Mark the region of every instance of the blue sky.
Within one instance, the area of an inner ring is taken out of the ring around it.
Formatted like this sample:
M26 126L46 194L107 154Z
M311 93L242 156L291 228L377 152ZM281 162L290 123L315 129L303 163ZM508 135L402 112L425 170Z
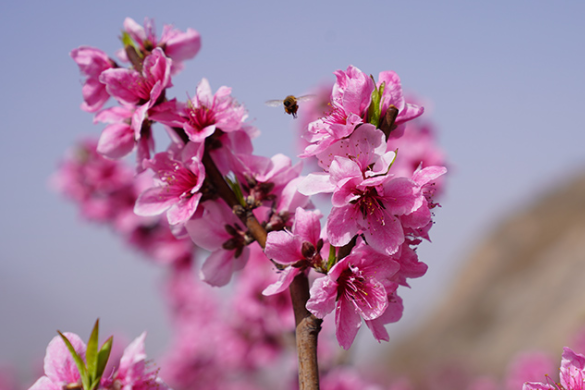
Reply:
M0 313L0 362L12 363L27 371L43 354L56 329L74 331L86 338L96 317L101 316L104 333L120 331L132 338L149 329L148 351L155 356L164 350L168 334L165 310L158 291L164 272L130 252L106 229L81 222L74 207L48 190L47 181L66 149L83 136L100 133L100 126L93 126L91 115L80 111L82 78L68 52L81 45L97 46L113 56L124 17L129 16L141 23L146 16L155 18L160 32L163 24L174 24L178 29L194 28L202 34L202 50L173 81L173 93L180 98L193 93L200 78L207 77L214 90L225 84L233 88L233 95L248 108L251 120L263 133L255 142L256 153L269 156L279 152L294 156L292 118L264 105L265 100L303 93L322 80L333 80L332 72L352 64L373 75L383 70L396 70L405 89L432 102L425 114L438 126L440 143L452 163L446 195L431 234L434 242L421 247L421 258L431 266L426 276L412 283L413 289L403 294L407 303L403 323L395 326L396 334L422 320L440 297L475 244L504 217L585 168L585 3L581 1L475 1L363 1L293 1L287 2L197 1L146 1L100 2L56 1L3 2L0 6L0 29L3 37L0 79L0 110L3 126L0 154L5 179L0 194Z

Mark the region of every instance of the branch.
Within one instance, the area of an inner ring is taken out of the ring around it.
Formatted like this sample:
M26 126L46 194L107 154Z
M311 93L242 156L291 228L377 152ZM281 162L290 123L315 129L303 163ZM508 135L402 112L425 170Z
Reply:
M319 376L317 356L317 347L318 335L321 329L322 319L315 318L306 308L306 304L309 298L309 286L307 276L303 271L294 278L289 288L292 300L296 326L296 343L298 355L299 369L299 390L319 390Z

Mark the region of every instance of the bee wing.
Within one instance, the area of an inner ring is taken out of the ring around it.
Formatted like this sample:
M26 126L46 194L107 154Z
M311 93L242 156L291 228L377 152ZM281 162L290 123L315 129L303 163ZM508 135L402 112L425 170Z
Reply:
M283 100L269 100L265 102L266 105L271 107L275 107L283 105Z
M308 101L313 99L317 96L314 94L308 94L296 98L298 102Z

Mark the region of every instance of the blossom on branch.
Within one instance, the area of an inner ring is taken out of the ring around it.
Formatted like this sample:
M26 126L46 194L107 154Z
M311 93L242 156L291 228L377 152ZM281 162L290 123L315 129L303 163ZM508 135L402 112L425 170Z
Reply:
M361 319L371 321L380 318L388 308L389 304L388 298L389 294L385 286L390 278L399 270L399 264L388 257L376 251L362 241L349 254L333 266L326 276L316 279L310 291L311 297L307 303L307 309L319 318L323 318L335 308L336 333L339 344L346 349L350 347L361 325Z

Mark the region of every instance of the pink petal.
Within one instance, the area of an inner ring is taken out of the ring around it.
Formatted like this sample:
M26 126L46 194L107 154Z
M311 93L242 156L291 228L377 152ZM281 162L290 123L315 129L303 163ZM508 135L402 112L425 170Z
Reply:
M331 244L338 247L345 245L358 233L359 229L357 223L359 216L359 211L352 205L345 207L333 208L331 211L327 221L327 232Z
M329 174L319 172L321 173L316 173L310 174L299 183L298 189L301 194L309 196L315 194L324 192L326 193L331 192L335 189L335 185L331 183Z
M249 250L247 247L242 253L239 258L234 258L234 250L229 251L220 249L212 253L206 260L202 266L200 272L202 280L211 285L219 287L225 285L229 282L234 271L242 269L247 261L249 256Z
M295 214L295 221L293 227L293 231L295 235L299 235L301 237L301 241L306 241L316 245L319 239L321 227L320 222L321 213L317 211L304 210L303 208L297 207Z
M116 123L106 127L103 131L98 142L97 148L97 152L109 158L115 159L124 157L132 151L135 145L134 133L131 127L124 123Z
M335 316L336 330L336 337L341 347L347 350L353 342L361 325L361 319L353 304L344 299L340 299L337 304Z
M397 252L400 246L404 241L404 234L400 220L384 211L382 220L378 219L369 219L367 221L362 222L363 232L369 245L376 250L390 255Z
M262 294L266 296L277 294L286 290L292 282L295 277L301 272L299 268L292 267L288 267L280 272L278 280L267 287L263 290Z
M431 166L420 170L414 173L412 179L414 181L421 186L436 179L447 172L447 168L440 166Z
M400 215L409 214L417 209L422 205L423 197L419 195L419 188L413 181L403 177L398 177L386 182L384 186L384 203L389 213L395 215Z
M106 85L106 88L109 94L115 98L125 103L132 104L138 104L142 98L135 89L134 86L141 82L141 77L139 73L133 70L129 70L120 68L109 69L101 73L99 80L102 83Z
M63 385L59 383L61 382L56 383L52 382L48 377L44 376L40 378L27 390L63 390Z
M183 198L177 203L170 208L167 213L168 221L170 225L175 225L181 223L187 222L194 214L199 204L202 195L200 192L193 195L187 199Z
M152 187L143 192L138 198L133 211L138 215L143 216L152 216L161 214L177 202L178 200L175 196L169 195L165 187Z
M133 341L124 351L123 355L120 362L119 370L116 376L119 379L124 378L124 382L129 382L131 383L145 375L145 364L146 356L144 344L146 332L143 332L140 336Z
M373 320L383 314L388 305L388 296L383 284L379 281L373 278L369 278L363 287L364 289L362 297L363 300L356 300L352 301L361 317L367 320Z
M302 243L298 237L287 231L273 231L268 233L265 250L266 256L281 264L291 264L303 259L301 252L301 247Z
M46 376L54 383L63 383L61 384L77 383L80 377L77 367L63 339L59 336L55 336L48 345L46 355L44 361L44 368ZM70 342L78 354L84 359L86 346L78 335L66 331L64 334Z
M186 32L184 33L177 34L167 41L165 47L165 53L175 61L182 61L193 58L197 54L201 47L201 41L200 34L195 30L188 28Z
M337 291L338 285L327 276L325 276L315 280L310 290L310 298L306 305L307 310L308 310L318 318L323 318L335 308L335 303L337 296Z
M95 112L102 108L102 107L109 98L110 96L107 91L105 85L96 78L88 78L86 82L82 88L82 94L84 101L81 106L82 110L89 112Z

